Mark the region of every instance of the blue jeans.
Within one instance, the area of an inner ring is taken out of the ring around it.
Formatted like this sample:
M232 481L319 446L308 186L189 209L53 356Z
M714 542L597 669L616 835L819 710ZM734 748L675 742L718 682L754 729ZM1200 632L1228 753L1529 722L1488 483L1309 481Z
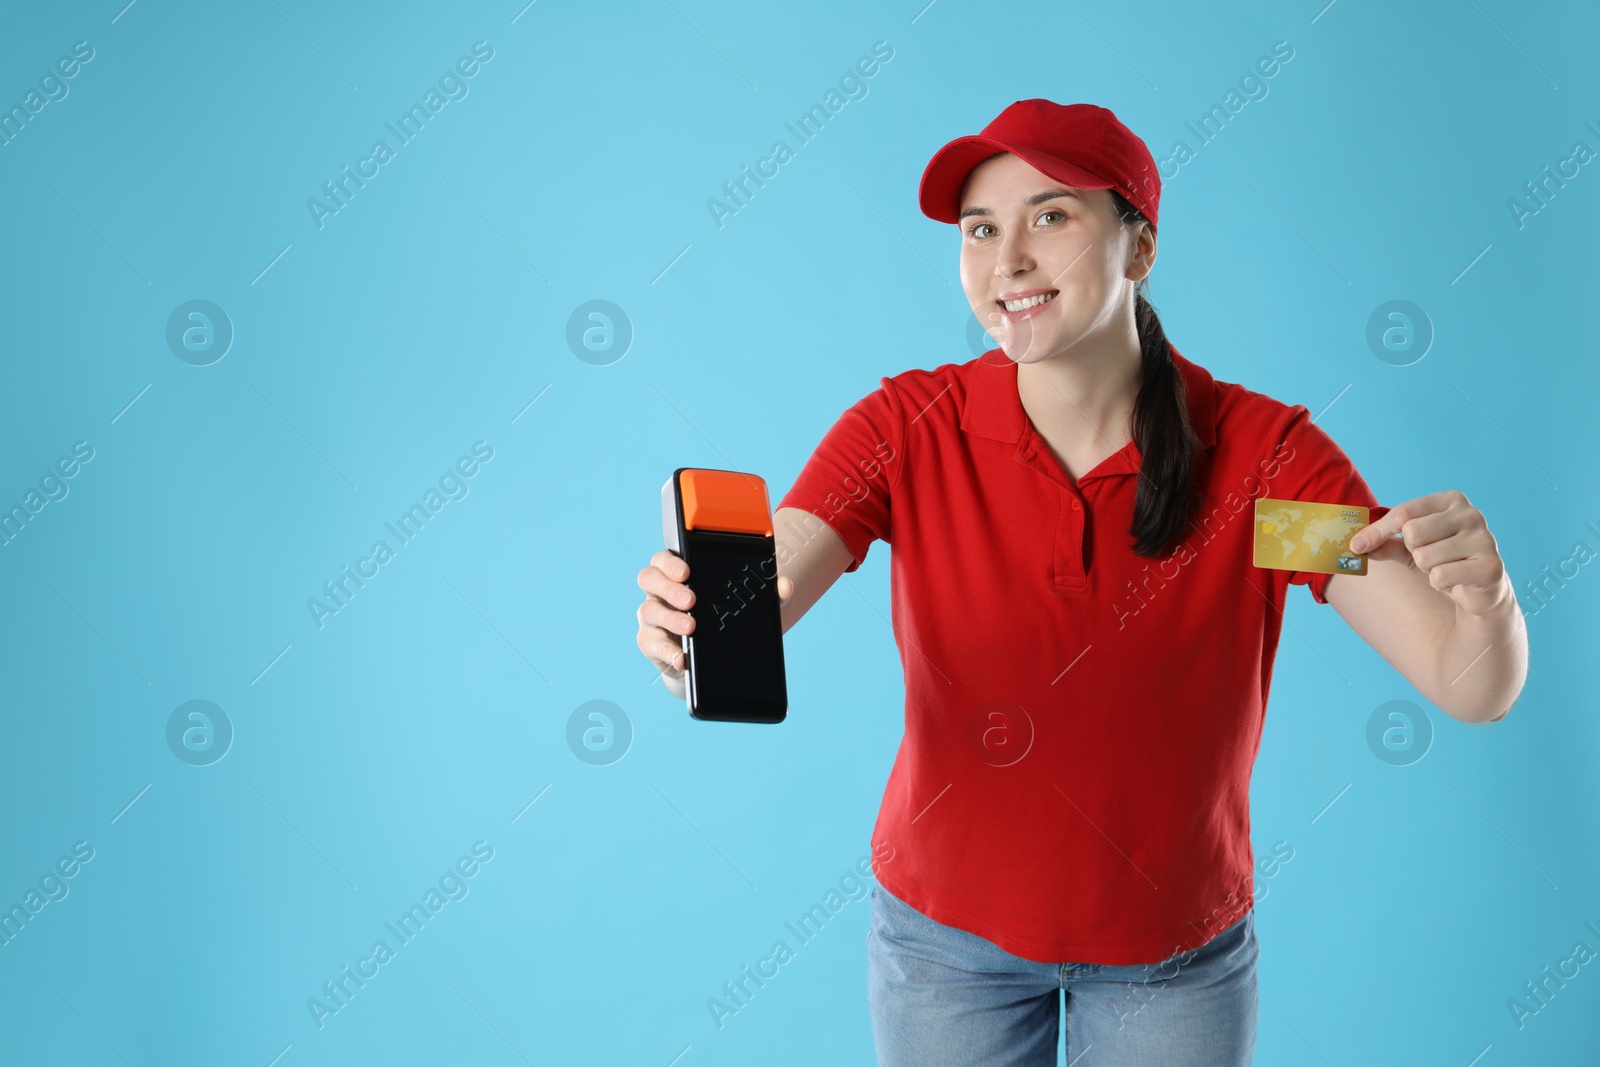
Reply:
M1066 1060L1069 1067L1249 1067L1257 1021L1256 969L1258 952L1253 909L1192 954L1180 953L1158 964L1039 963L1008 953L987 939L931 920L875 883L868 939L868 996L880 1067L1056 1067L1063 990L1065 994Z

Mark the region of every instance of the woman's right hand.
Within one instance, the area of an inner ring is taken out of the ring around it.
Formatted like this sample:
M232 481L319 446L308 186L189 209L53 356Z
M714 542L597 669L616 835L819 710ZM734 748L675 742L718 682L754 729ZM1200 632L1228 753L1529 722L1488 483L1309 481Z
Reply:
M687 563L669 549L663 548L652 557L650 565L639 572L638 584L647 596L636 612L639 628L636 641L641 652L662 675L669 690L682 699L686 692L684 679L685 657L681 635L691 633L696 623L689 611L695 601L695 594L687 585L689 570ZM781 575L777 580L780 605L793 593L793 580Z

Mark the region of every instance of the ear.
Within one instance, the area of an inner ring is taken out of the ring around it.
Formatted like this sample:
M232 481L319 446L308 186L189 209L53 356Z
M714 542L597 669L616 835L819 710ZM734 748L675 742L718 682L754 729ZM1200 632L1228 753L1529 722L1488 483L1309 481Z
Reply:
M1131 280L1137 283L1148 277L1152 271L1157 255L1157 244L1155 232L1150 226L1147 220L1140 220L1136 225L1126 275Z

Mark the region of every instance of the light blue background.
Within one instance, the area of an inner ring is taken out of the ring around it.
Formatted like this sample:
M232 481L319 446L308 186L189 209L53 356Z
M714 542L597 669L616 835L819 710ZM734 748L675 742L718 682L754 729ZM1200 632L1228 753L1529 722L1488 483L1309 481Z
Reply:
M1312 409L1386 504L1459 488L1484 512L1518 588L1599 539L1592 341L1600 167L1590 163L1520 229L1506 203L1581 140L1600 150L1592 7L1504 3L1230 5L734 3L319 5L283 0L222 5L113 2L7 9L0 38L0 102L9 107L81 39L96 55L0 154L6 417L0 430L0 504L9 509L80 439L95 456L0 554L5 613L0 904L9 907L80 839L96 855L0 954L0 1059L12 1064L871 1064L863 901L851 903L721 1030L705 1006L862 856L901 729L902 697L882 544L787 636L791 718L776 728L692 722L636 650L637 573L661 544L659 488L679 465L758 471L777 500L836 416L890 373L970 359L954 229L919 214L915 186L932 151L1027 96L1111 106L1161 157L1280 40L1295 56L1165 187L1153 297L1176 347L1220 377ZM1507 1002L1600 926L1593 651L1600 569L1589 565L1529 620L1534 670L1506 722L1472 728L1436 710L1309 593L1292 595L1252 794L1257 855L1287 841L1295 858L1262 885L1259 1064L1579 1063L1600 1047L1600 972L1590 964L1519 1030ZM305 606L480 439L495 458L321 630ZM306 1005L479 839L495 857L321 1030ZM320 230L305 206L480 39L495 57ZM167 317L193 298L224 307L237 333L225 359L196 368L166 347ZM1394 768L1367 748L1367 718L1392 698L1422 704L1436 733L1425 759ZM237 733L223 760L194 768L167 748L167 718L191 698L217 702ZM1393 298L1421 305L1437 334L1425 359L1397 368L1366 346L1368 316ZM635 736L620 762L592 767L567 747L568 716L595 698L624 708ZM636 335L625 358L596 367L567 346L568 316L595 298L624 308ZM810 145L784 130L881 39L895 54ZM706 202L782 137L796 157L719 229Z

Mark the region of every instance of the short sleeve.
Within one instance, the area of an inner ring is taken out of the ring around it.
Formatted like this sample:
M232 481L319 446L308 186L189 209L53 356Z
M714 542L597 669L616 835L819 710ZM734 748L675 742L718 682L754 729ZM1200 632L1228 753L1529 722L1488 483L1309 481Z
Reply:
M1279 450L1282 478L1273 483L1271 495L1277 498L1361 506L1369 508L1369 522L1375 521L1391 509L1379 505L1371 489L1345 453L1333 439L1310 419L1309 408L1295 404ZM1307 585L1316 603L1327 604L1326 589L1333 574L1291 570L1288 581L1292 585Z
M846 410L824 436L777 507L802 508L834 529L855 557L845 572L857 571L874 539L891 543L892 493L904 466L903 448L906 424L903 403L890 378L883 377L879 387Z

